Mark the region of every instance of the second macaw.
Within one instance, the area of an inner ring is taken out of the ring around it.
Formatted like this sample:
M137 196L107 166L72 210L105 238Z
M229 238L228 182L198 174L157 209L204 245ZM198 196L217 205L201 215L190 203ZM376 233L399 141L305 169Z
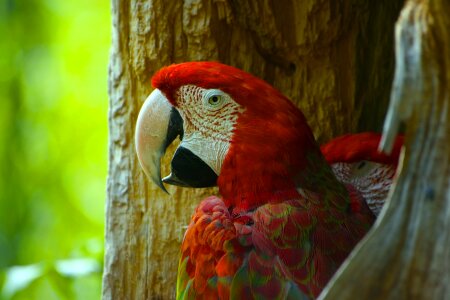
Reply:
M291 101L269 84L241 70L215 62L188 62L163 68L152 77L153 91L145 102L138 116L136 132L136 147L139 160L147 176L165 191L163 183L196 188L218 185L220 196L211 196L200 202L193 215L182 244L178 272L177 299L308 299L317 297L337 269L371 226L393 178L401 140L391 156L376 153L379 135L369 133L346 136L319 147L303 114ZM171 174L161 180L160 162L166 148L178 135L181 141L171 161Z

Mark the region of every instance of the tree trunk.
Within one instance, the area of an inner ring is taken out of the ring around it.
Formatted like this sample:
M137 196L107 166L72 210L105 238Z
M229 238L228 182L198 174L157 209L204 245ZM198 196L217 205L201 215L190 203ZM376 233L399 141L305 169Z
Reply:
M385 125L385 148L389 150L393 138L397 132L400 121L407 121L406 149L402 170L384 212L372 230L347 262L338 272L320 299L450 299L450 94L450 2L443 0L417 0L406 3L396 26L396 71L390 106Z
M199 60L217 60L248 71L264 79L279 89L303 110L318 140L323 141L341 133L380 129L387 105L393 74L393 26L403 1L383 0L378 1L362 0L343 1L327 0L282 1L232 0L194 0L176 1L154 0L112 0L113 33L109 77L110 110L109 171L108 182L105 263L103 282L103 299L174 299L179 244L194 208L204 196L218 192L214 189L192 189L169 187L170 196L165 195L145 179L135 155L133 134L139 108L151 90L149 79L154 72L163 66L176 62ZM167 166L173 152L169 150L162 165ZM162 174L168 174L168 169L163 167Z

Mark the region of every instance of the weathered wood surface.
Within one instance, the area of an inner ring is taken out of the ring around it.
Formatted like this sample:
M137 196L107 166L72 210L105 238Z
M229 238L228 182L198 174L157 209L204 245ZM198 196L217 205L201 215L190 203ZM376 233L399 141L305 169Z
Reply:
M162 0L112 0L112 43L109 76L110 109L109 114L109 171L106 208L107 212L105 262L103 282L103 299L174 299L178 250L187 223L194 208L201 199L216 191L211 189L195 190L167 187L171 195L167 196L146 180L135 155L133 136L138 110L151 89L149 79L154 72L163 66L176 62L199 60L216 60L242 68L268 81L288 96L303 110L319 140L324 141L335 135L366 129L381 128L382 120L388 102L393 70L393 27L402 1L382 0L378 1L360 0L344 1L326 0L284 1L268 0L218 0L214 1L200 0L170 1ZM165 159L166 165L172 155L170 150ZM162 168L163 175L168 173L168 168Z
M405 121L407 128L406 149L402 170L383 215L350 260L338 273L320 299L450 299L450 2L443 0L407 1L396 26L396 70L389 111L386 119L385 130L384 148L388 150L395 135L400 121Z

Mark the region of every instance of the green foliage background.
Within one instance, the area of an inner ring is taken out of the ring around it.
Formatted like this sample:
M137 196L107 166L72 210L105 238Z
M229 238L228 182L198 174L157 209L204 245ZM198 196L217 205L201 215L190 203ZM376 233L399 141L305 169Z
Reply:
M110 39L110 9L108 0L0 0L0 299L99 299L101 287L105 188L107 165L107 68Z

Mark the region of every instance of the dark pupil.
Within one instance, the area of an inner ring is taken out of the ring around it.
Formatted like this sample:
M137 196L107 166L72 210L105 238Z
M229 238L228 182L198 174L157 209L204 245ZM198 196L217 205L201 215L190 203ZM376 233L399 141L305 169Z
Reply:
M214 97L211 97L212 102L214 103L218 102L218 97L216 96L212 96Z

